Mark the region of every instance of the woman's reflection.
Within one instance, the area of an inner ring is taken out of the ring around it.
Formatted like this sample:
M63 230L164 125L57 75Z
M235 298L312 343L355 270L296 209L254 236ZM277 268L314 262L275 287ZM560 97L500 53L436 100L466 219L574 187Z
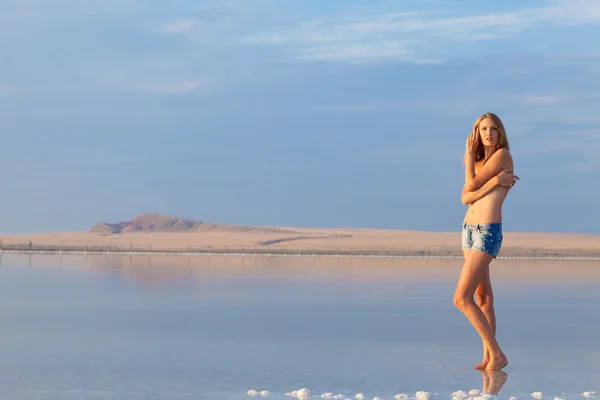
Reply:
M509 376L503 371L499 370L478 370L481 372L483 380L482 387L482 392L494 395L498 395L499 392Z

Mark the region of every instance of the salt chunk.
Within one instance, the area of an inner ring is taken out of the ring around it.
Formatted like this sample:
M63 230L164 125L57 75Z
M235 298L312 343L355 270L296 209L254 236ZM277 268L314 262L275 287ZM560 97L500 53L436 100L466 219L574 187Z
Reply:
M431 393L423 391L418 391L415 396L417 400L431 400Z

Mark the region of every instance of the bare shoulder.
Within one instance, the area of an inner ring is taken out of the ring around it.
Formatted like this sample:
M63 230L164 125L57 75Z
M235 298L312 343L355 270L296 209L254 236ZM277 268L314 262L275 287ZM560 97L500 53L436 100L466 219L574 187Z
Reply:
M501 148L496 151L494 155L498 157L498 162L506 168L512 168L514 164L513 163L513 159L511 154L509 150L504 148Z
M495 161L499 163L497 164L512 165L513 161L512 160L512 156L508 150L509 149L498 149L494 154L495 155L491 156L497 160Z
M512 162L512 156L509 150L504 148L499 148L493 155L503 160L511 160Z

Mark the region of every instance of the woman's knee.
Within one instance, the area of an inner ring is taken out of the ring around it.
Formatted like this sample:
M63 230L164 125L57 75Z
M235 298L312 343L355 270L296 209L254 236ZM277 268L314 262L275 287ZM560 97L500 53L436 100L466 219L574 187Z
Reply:
M475 300L477 304L480 308L489 307L493 306L494 297L493 294L485 293L475 293Z
M462 293L455 293L453 300L455 307L462 311L466 310L466 309L470 304L474 304L473 301L472 297L466 295Z

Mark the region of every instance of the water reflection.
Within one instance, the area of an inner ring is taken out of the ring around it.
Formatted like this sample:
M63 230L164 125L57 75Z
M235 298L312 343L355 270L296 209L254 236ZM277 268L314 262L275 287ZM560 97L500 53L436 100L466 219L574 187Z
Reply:
M482 373L482 392L494 395L498 395L501 389L506 382L509 375L506 372L502 371L478 370Z
M293 280L297 282L337 282L377 284L382 283L417 283L454 282L458 278L463 260L360 258L316 257L282 257L175 255L87 255L65 254L56 255L0 253L0 263L33 267L51 266L79 270L83 268L102 274L108 274L150 285L188 280L201 282L243 279L252 281ZM494 283L508 283L518 285L549 283L600 283L599 262L521 261L497 260L492 271Z
M270 389L274 398L287 398L284 393L305 386L317 392L370 393L391 399L395 393L425 390L449 399L455 390L481 387L481 392L523 399L540 390L550 399L559 394L598 390L600 357L597 344L600 333L597 285L542 285L552 279L540 273L534 286L534 272L560 270L590 284L598 277L584 263L496 263L492 273L499 282L497 296L502 339L512 362L506 371L474 371L471 361L479 361L481 341L452 305L452 296L461 260L369 260L299 257L243 257L131 256L23 255L0 253L0 314L2 347L0 351L0 388L9 395L27 390L54 390L59 394L77 387L92 394L108 387L115 391L105 398L132 398L136 387L162 393L191 393L170 398L201 398L202 393L219 394L208 398L238 398L252 388ZM514 286L521 285L521 294L514 296Z

